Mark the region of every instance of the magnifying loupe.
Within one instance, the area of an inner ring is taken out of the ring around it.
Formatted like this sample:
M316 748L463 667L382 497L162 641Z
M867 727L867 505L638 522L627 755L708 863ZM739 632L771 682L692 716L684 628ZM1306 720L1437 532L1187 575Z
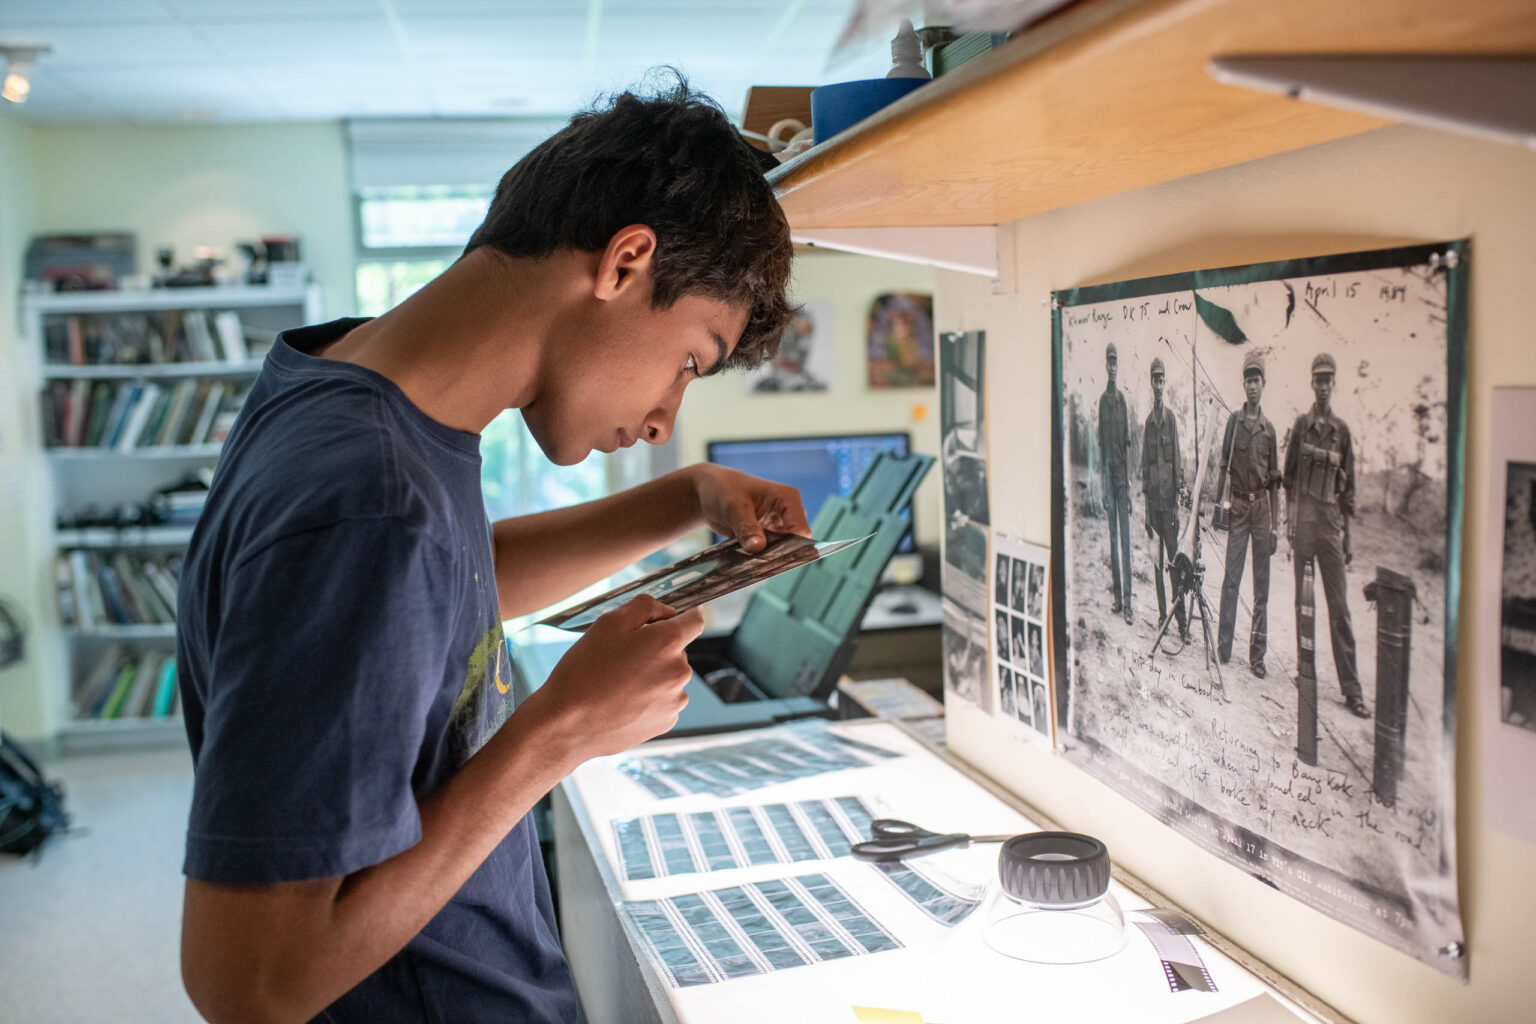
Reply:
M999 854L1000 889L994 893L988 907L984 937L988 945L998 952L1018 960L1046 964L1086 963L1110 957L1126 946L1124 915L1109 889L1110 861L1105 844L1091 836L1067 832L1037 832L1015 836L1004 843Z

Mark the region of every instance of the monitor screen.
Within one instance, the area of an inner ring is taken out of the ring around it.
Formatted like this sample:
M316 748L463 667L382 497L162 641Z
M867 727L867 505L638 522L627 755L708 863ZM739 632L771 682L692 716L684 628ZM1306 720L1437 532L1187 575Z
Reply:
M793 486L799 490L808 515L813 519L825 499L833 495L849 495L879 450L905 457L910 452L910 435L904 431L892 433L718 441L707 443L708 461L760 477ZM916 550L913 531L909 528L898 548L898 552L910 553ZM904 515L911 522L910 504Z

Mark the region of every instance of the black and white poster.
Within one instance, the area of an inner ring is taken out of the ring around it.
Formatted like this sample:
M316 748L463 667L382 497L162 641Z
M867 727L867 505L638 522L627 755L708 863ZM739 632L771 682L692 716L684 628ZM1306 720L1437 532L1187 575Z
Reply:
M1197 843L1301 901L1455 976L1466 975L1455 873L1454 706L1462 483L1467 249L1462 242L1170 275L1056 293L1053 546L1059 554L1053 596L1062 753Z
M1507 834L1536 845L1536 801L1530 794L1531 779L1536 777L1536 388L1494 388L1490 405L1491 474L1480 626L1481 677L1480 689L1484 816L1489 824Z
M985 427L985 334L979 331L946 333L940 336L941 438L945 520L944 560L941 568L944 672L947 691L991 713L992 691L988 642L988 559L990 518Z

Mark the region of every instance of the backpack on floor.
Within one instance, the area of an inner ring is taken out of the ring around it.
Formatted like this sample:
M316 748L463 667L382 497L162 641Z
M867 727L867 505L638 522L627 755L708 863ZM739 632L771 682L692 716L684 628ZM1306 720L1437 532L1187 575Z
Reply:
M69 817L64 807L62 787L45 779L34 761L8 737L0 732L0 853L23 855L35 851L54 833L68 829Z

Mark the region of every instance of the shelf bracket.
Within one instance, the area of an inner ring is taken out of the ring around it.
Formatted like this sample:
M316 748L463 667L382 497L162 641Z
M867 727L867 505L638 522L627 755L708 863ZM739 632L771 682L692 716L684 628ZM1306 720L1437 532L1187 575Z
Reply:
M1217 81L1442 130L1536 148L1536 57L1499 55L1425 55L1398 56L1302 55L1223 56L1212 59L1207 70Z
M992 278L998 278L1000 233L995 226L967 226L959 227L791 228L793 242L809 246L893 259Z

